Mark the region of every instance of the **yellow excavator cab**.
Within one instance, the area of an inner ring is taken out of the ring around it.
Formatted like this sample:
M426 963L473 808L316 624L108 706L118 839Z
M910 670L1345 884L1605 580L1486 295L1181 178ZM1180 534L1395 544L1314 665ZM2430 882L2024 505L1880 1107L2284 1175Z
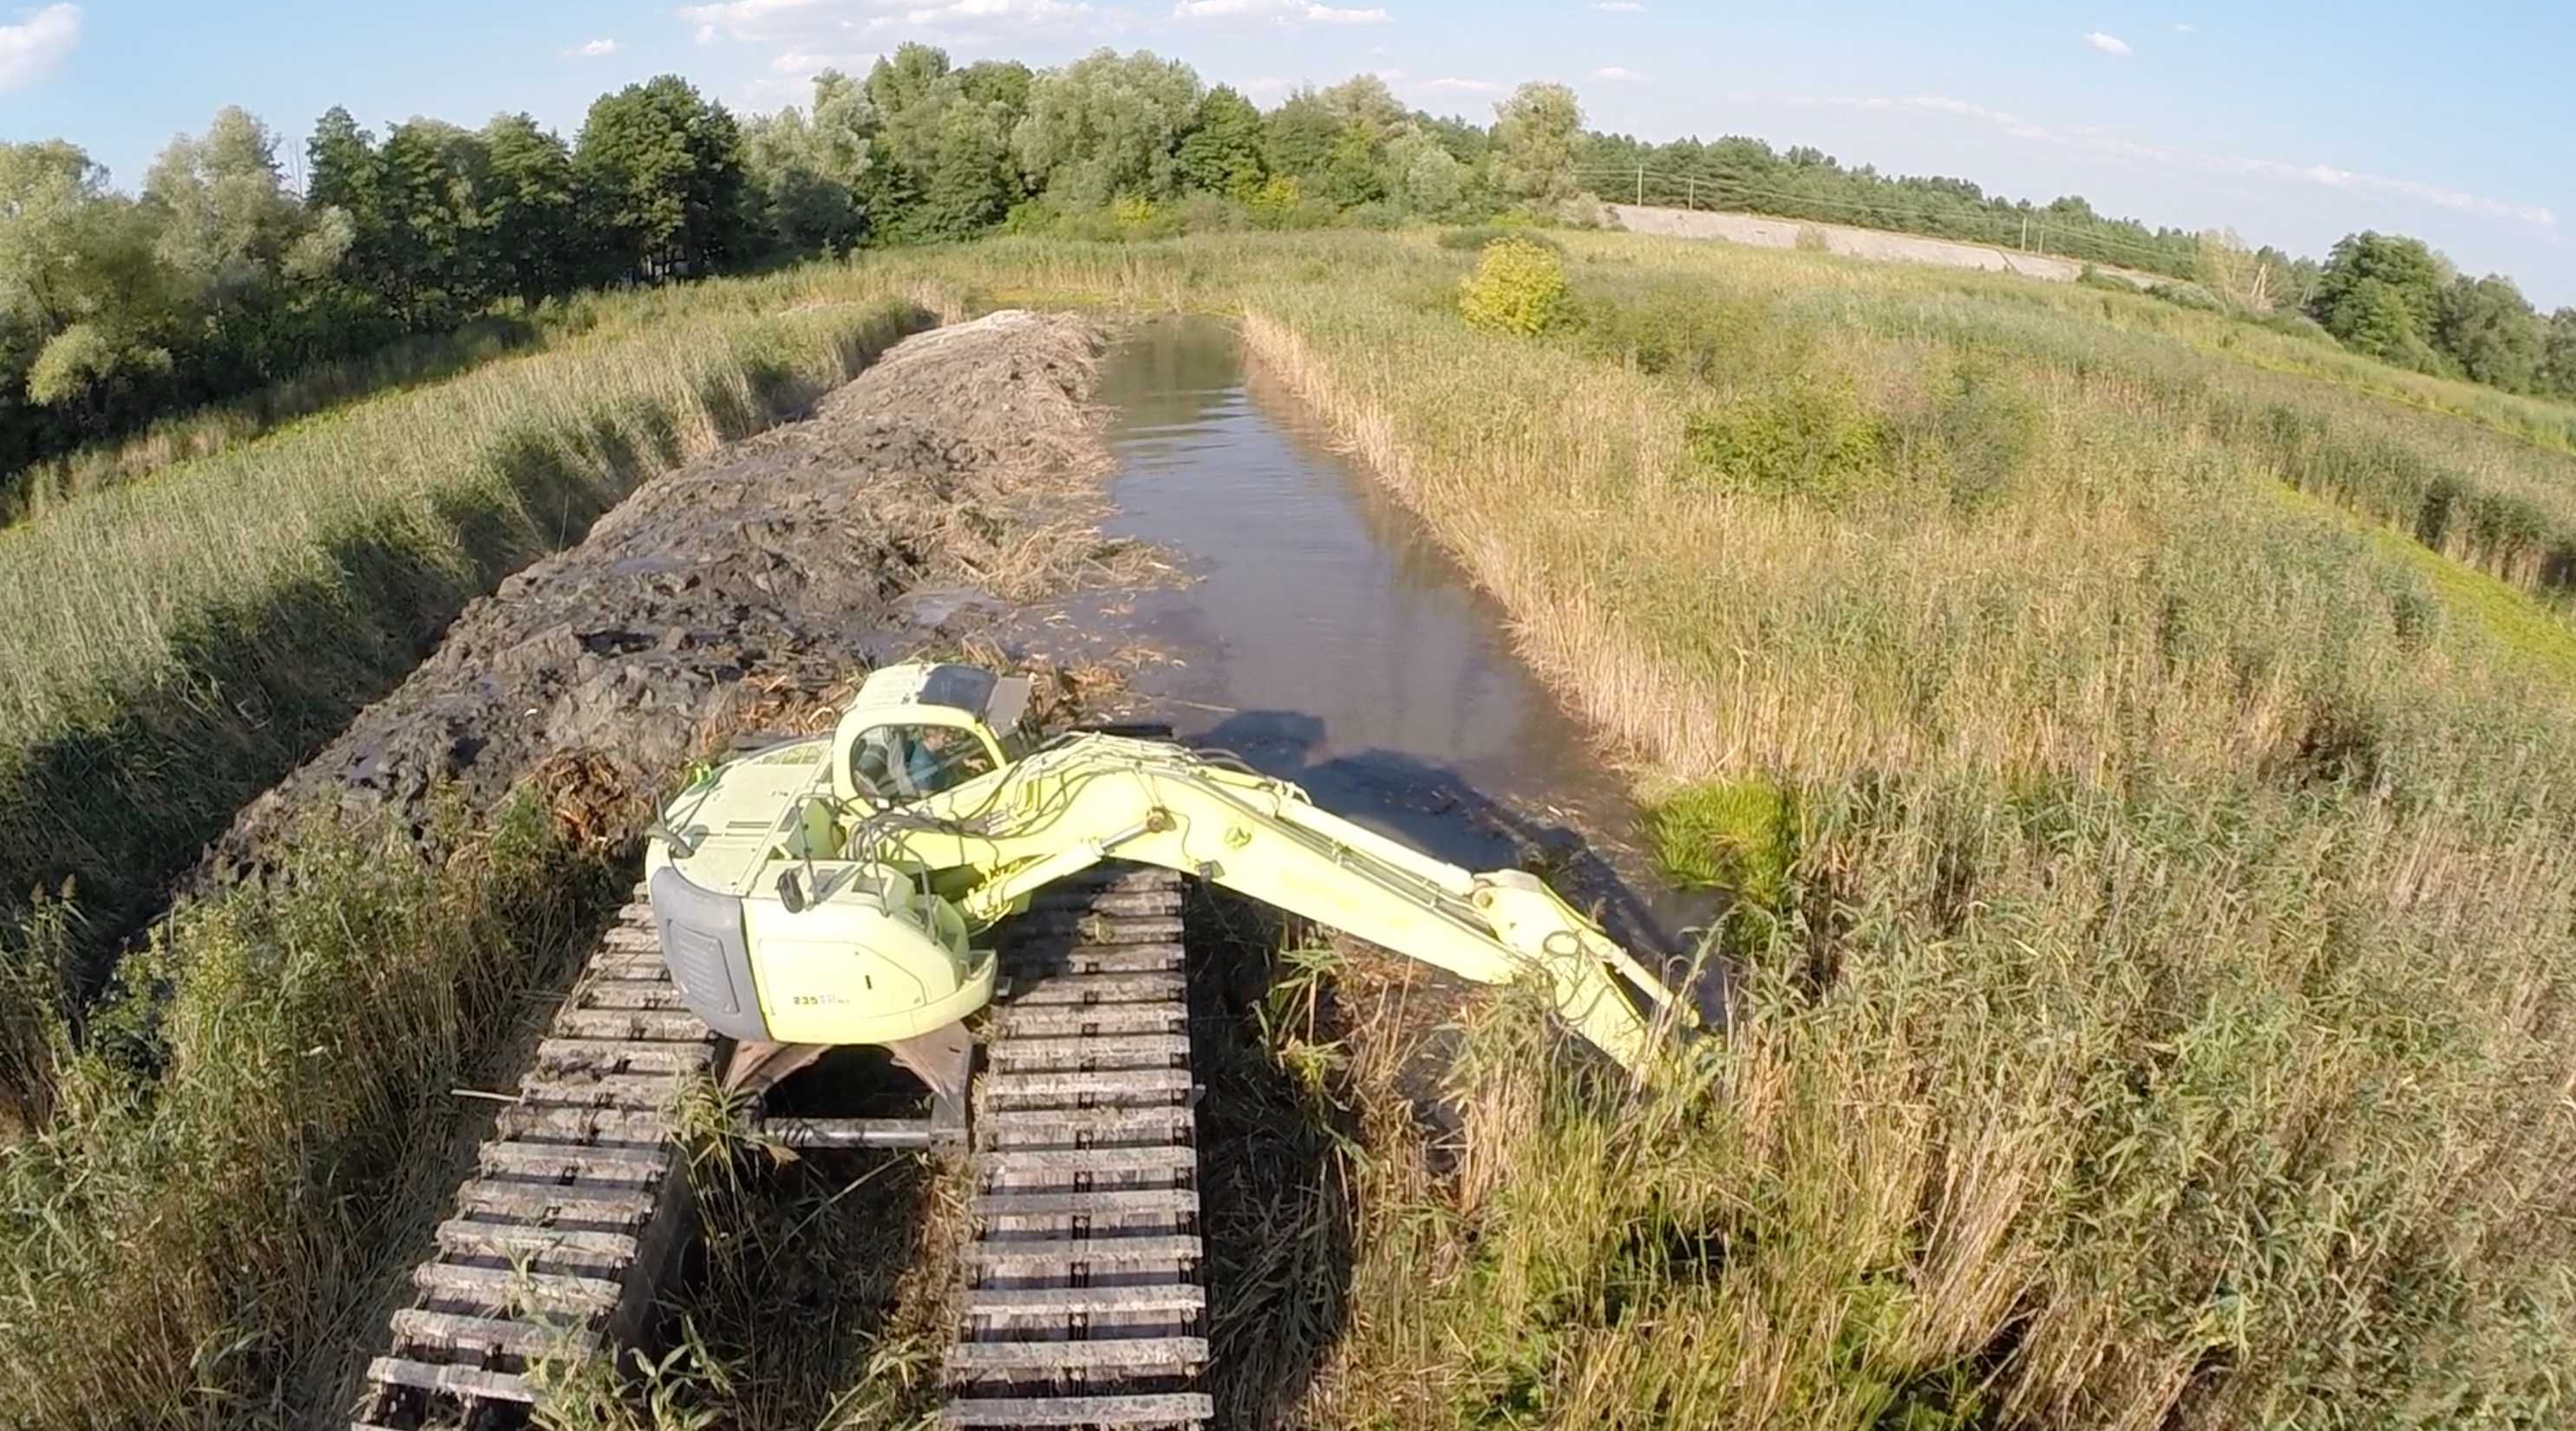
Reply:
M1030 700L1030 683L966 666L909 664L882 668L865 681L833 735L832 786L838 800L871 806L906 804L996 771L1024 753L1023 724Z

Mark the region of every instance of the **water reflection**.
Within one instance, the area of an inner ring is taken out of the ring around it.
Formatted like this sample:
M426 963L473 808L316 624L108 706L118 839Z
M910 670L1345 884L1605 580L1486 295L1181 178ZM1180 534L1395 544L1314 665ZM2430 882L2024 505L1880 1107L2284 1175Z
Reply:
M1247 380L1238 335L1218 319L1180 318L1141 323L1104 365L1097 397L1115 413L1109 443L1120 465L1110 495L1120 510L1109 529L1184 555L1195 584L1141 593L1123 624L1182 660L1143 674L1138 689L1185 739L1226 746L1267 772L1300 781L1327 807L1473 868L1507 865L1536 851L1565 868L1570 895L1611 902L1641 919L1649 906L1630 893L1638 862L1622 840L1629 803L1582 733L1507 646L1504 619L1398 504L1342 454L1304 406ZM1666 941L1691 910L1665 902L1652 922Z

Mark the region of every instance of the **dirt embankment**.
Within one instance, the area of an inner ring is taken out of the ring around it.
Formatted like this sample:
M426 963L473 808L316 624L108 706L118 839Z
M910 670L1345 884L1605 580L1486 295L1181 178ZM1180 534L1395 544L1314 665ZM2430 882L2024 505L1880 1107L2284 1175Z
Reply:
M960 633L1001 604L1063 588L1116 565L1123 549L1097 536L1095 478L1106 462L1086 399L1103 342L1096 326L1077 318L1005 312L911 338L820 404L815 415L650 482L600 521L580 545L533 565L463 611L434 655L307 765L245 809L199 870L200 883L253 871L307 810L334 805L353 821L426 820L433 790L450 782L480 811L550 759L585 761L587 782L623 791L653 791L713 733L815 702L866 664Z
M1743 213L1696 211L1613 203L1607 206L1625 231L1643 234L1717 240L1758 247L1796 248L1808 234L1827 251L1850 257L2012 273L2057 282L2075 282L2086 266L2082 261L1973 243L1836 224L1764 217ZM2120 267L2094 264L2095 270L2141 288L2167 280L2160 276Z

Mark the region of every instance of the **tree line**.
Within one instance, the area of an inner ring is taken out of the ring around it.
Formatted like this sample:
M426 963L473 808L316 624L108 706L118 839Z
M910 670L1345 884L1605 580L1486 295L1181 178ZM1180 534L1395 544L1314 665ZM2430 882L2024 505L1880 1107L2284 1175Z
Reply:
M2403 366L2492 385L2509 391L2576 400L2576 307L2560 307L2544 319L2510 279L2498 274L2472 278L2420 239L2367 231L2344 237L2332 250L2306 305L2309 315L2345 346Z
M286 182L278 136L242 108L222 110L203 134L175 139L128 196L79 148L62 140L0 146L0 471L412 335L444 332L494 308L532 308L581 288L701 273L859 246L961 239L998 228L1151 234L1203 223L1290 225L1473 217L1508 203L1548 206L1574 192L1568 163L1581 119L1570 89L1525 85L1486 127L1408 110L1374 76L1296 93L1268 111L1173 60L1103 51L1056 70L996 60L955 67L943 50L911 43L857 77L828 70L814 79L810 104L743 119L671 75L602 95L569 142L522 114L503 114L477 130L419 117L372 133L342 107L326 112L305 144L302 192Z
M128 196L79 148L61 140L0 146L0 471L135 427L162 413L242 394L314 366L590 287L694 274L870 245L957 240L996 230L1140 237L1194 227L1471 220L1509 207L1552 215L1584 189L1618 194L1618 174L1641 170L1757 211L2008 244L2028 221L2046 225L2051 251L2175 275L2268 307L2287 295L2341 342L2383 358L2519 390L2576 395L2576 310L2543 321L2504 278L2465 279L2415 239L2355 234L2321 265L2101 215L2074 195L2037 206L1988 195L1968 180L1895 176L1743 137L1655 145L1585 130L1574 92L1558 84L1523 84L1484 125L1407 108L1373 75L1292 94L1269 109L1173 60L1104 50L1055 70L996 60L956 67L943 50L911 43L859 75L819 74L808 104L741 119L673 75L603 94L569 142L521 113L472 129L419 117L373 132L334 107L305 142L302 191L286 182L277 135L239 107L167 147Z
M1693 137L1656 145L1619 133L1589 135L1578 162L1584 179L1615 200L1644 194L1644 201L1742 209L1780 217L1885 229L2013 248L2042 230L2048 251L2083 261L2141 269L2184 279L2198 278L2198 234L2100 214L2081 196L2063 196L2041 205L1990 194L1966 178L1885 175L1869 164L1850 169L1819 149L1803 145L1780 151L1758 138L1728 135L1709 143Z
M2203 287L2221 306L2250 313L2299 313L2348 348L2406 367L2529 394L2576 400L2576 307L2542 316L2508 277L2464 275L2422 240L2367 231L2345 237L2322 262L2267 247L2249 249L2228 232L2156 227L2099 213L2082 196L2061 196L2042 205L1992 194L1966 178L1884 175L1868 164L1851 169L1812 146L1779 151L1760 139L1741 136L1651 143L1618 133L1585 135L1575 166L1582 182L1611 198L1738 208L1775 216L1916 233L2012 248L2029 243L2052 254L2164 275Z

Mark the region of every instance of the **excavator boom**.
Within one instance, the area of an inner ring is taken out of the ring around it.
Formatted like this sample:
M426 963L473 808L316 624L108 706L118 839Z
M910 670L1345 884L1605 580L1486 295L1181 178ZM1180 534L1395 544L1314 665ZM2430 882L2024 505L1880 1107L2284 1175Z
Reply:
M978 870L984 877L958 901L969 922L981 926L1005 917L1038 889L1110 857L1174 869L1483 984L1540 976L1566 1024L1634 1071L1683 1016L1664 984L1537 878L1517 870L1470 873L1314 806L1299 787L1165 743L1091 733L1054 745L996 773L859 826L850 852L864 862L925 871Z
M1694 1011L1579 911L1523 871L1468 872L1316 807L1296 785L1172 743L1085 732L1031 748L1017 730L1026 687L968 667L903 665L873 674L833 735L769 750L704 773L668 807L646 863L665 956L691 1007L719 1032L749 1043L901 1045L952 1025L992 1001L996 964L974 941L1045 887L1112 857L1194 876L1481 983L1542 979L1565 1023L1635 1073L1676 1033L1695 1026Z

